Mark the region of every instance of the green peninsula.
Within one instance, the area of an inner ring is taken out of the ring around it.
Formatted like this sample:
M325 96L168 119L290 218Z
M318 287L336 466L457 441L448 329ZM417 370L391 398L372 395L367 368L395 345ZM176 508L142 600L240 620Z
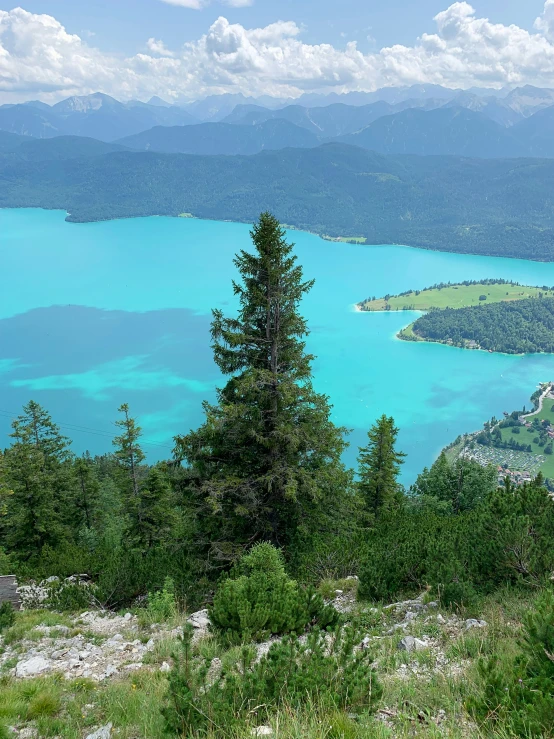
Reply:
M420 290L412 290L396 295L386 295L380 298L370 297L358 304L358 308L363 311L392 311L415 310L426 311L438 309L470 307L487 303L522 300L528 298L537 298L545 296L554 296L554 287L543 286L539 287L522 286L518 283L502 280L484 280L479 282L471 281L456 284L442 283Z
M423 311L423 315L398 333L398 338L409 341L431 341L469 349L475 349L514 354L537 353L554 353L554 287L530 287L507 281L493 279L455 284L441 283L420 291L409 291L396 296L387 295L379 299L373 297L359 303L357 307L362 311Z

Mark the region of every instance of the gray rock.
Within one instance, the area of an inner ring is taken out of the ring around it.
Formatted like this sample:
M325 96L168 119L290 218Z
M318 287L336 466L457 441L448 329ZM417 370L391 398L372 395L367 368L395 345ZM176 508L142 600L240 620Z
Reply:
M419 639L412 636L406 636L399 642L398 647L399 650L408 652L417 651L424 649L428 647L427 643Z
M39 735L37 729L33 727L23 727L17 735L19 739L37 739Z
M445 618L439 613L436 617L437 624L438 623L443 625L447 623Z
M99 729L95 732L87 736L86 739L110 739L113 725L110 723Z
M27 678L42 674L50 670L51 666L51 662L43 657L41 656L36 656L29 659L21 661L17 664L15 673L17 678Z
M465 622L465 630L469 630L473 628L482 628L487 626L487 622L483 620L471 619L467 619Z
M273 736L273 729L268 726L260 726L252 729L251 732L252 736L256 737L263 736Z
M123 618L124 618L125 621L131 621L133 617L131 613L126 613Z
M160 667L159 669L161 673L166 673L170 672L171 668L168 662L164 661Z
M187 623L188 623L194 627L192 628L205 630L209 627L210 623L207 609L205 609L194 613L187 619Z

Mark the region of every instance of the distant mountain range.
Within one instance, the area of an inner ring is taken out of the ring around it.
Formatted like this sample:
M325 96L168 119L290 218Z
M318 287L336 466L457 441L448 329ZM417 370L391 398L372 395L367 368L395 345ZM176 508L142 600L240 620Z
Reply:
M525 143L514 128L506 129L483 115L464 108L448 107L426 112L414 109L409 109L397 114L380 118L359 132L342 137L340 141L387 154L449 155L490 158L529 156L530 152Z
M277 112L251 106L241 106L223 122L169 128L159 127L122 139L117 142L129 148L170 153L207 154L252 154L268 149L305 148L335 141L386 154L449 155L487 158L540 157L554 157L554 107L545 109L509 128L499 124L479 112L452 106L430 109L410 108L391 115L383 114L392 107L386 102L357 107L334 104L325 108L308 109L293 105ZM356 130L343 136L336 132ZM235 119L242 123L230 123Z
M464 108L482 115L504 127L511 127L540 111L554 105L554 90L526 86L509 91L501 91L476 89L465 91L448 89L437 85L415 85L403 88L385 88L371 93L355 92L339 95L306 94L293 101L264 96L256 99L237 94L214 95L199 101L178 105L167 102L155 96L146 103L138 101L120 102L102 93L71 97L52 106L36 101L0 106L0 130L40 138L68 135L84 136L110 142L138 134L157 126L171 127L197 124L203 122L222 122L243 125L257 125L271 119L283 119L312 132L322 140L356 133L380 118L415 109L430 111L444 107Z
M299 148L314 147L321 143L313 133L286 120L276 119L265 121L257 125L247 126L219 122L177 127L157 127L139 134L121 139L119 143L129 148L146 151L154 151L166 153L182 153L204 155L223 155L252 154L268 149Z
M75 135L95 138L104 141L111 141L138 133L157 125L185 125L199 122L188 112L175 106L165 107L147 104L135 101L122 103L100 92L89 96L70 98L50 107L38 102L4 106L0 107L0 130L41 138L46 138L62 135Z
M0 107L0 131L36 138L76 136L112 143L137 150L205 155L247 155L270 149L307 148L335 141L386 154L446 155L491 158L518 157L554 157L554 91L527 87L512 91L504 97L461 92L449 100L429 95L437 89L433 87L420 90L409 88L406 92L420 92L420 97L391 102L382 100L363 105L330 104L324 107L308 107L295 104L276 109L241 102L221 121L197 122L190 112L157 98L148 103L132 102L123 104L100 93L83 97L72 97L51 107L39 102ZM202 114L213 113L213 100L207 100ZM229 105L244 96L223 96Z
M131 216L192 214L197 217L253 222L262 210L271 209L282 222L333 237L365 236L370 243L401 243L442 250L554 261L554 213L550 204L554 182L554 160L524 159L476 159L452 157L385 156L344 144L328 144L316 147L267 151L251 156L208 156L129 151L115 145L65 137L46 140L17 142L3 134L0 140L0 207L42 207L68 210L71 221L89 221Z

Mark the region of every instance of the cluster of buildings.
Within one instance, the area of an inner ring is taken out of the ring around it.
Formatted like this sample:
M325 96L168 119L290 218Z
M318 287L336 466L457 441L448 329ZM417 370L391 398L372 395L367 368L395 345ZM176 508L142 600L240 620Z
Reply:
M498 478L498 482L499 486L503 485L507 478L515 485L519 486L530 482L533 478L529 471L511 470L500 465L497 466Z

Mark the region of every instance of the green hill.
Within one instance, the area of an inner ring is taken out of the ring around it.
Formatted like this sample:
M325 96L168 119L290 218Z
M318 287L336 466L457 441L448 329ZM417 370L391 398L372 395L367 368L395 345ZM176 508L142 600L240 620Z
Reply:
M138 216L191 214L201 218L253 222L260 212L270 208L283 223L333 237L356 235L374 244L397 243L447 251L515 257L547 261L554 259L554 213L551 206L551 193L554 182L554 160L491 160L448 157L385 156L342 144L330 144L311 149L287 149L235 157L122 152L79 159L31 162L15 158L12 154L0 155L0 207L38 207L68 210L72 221L89 221Z

